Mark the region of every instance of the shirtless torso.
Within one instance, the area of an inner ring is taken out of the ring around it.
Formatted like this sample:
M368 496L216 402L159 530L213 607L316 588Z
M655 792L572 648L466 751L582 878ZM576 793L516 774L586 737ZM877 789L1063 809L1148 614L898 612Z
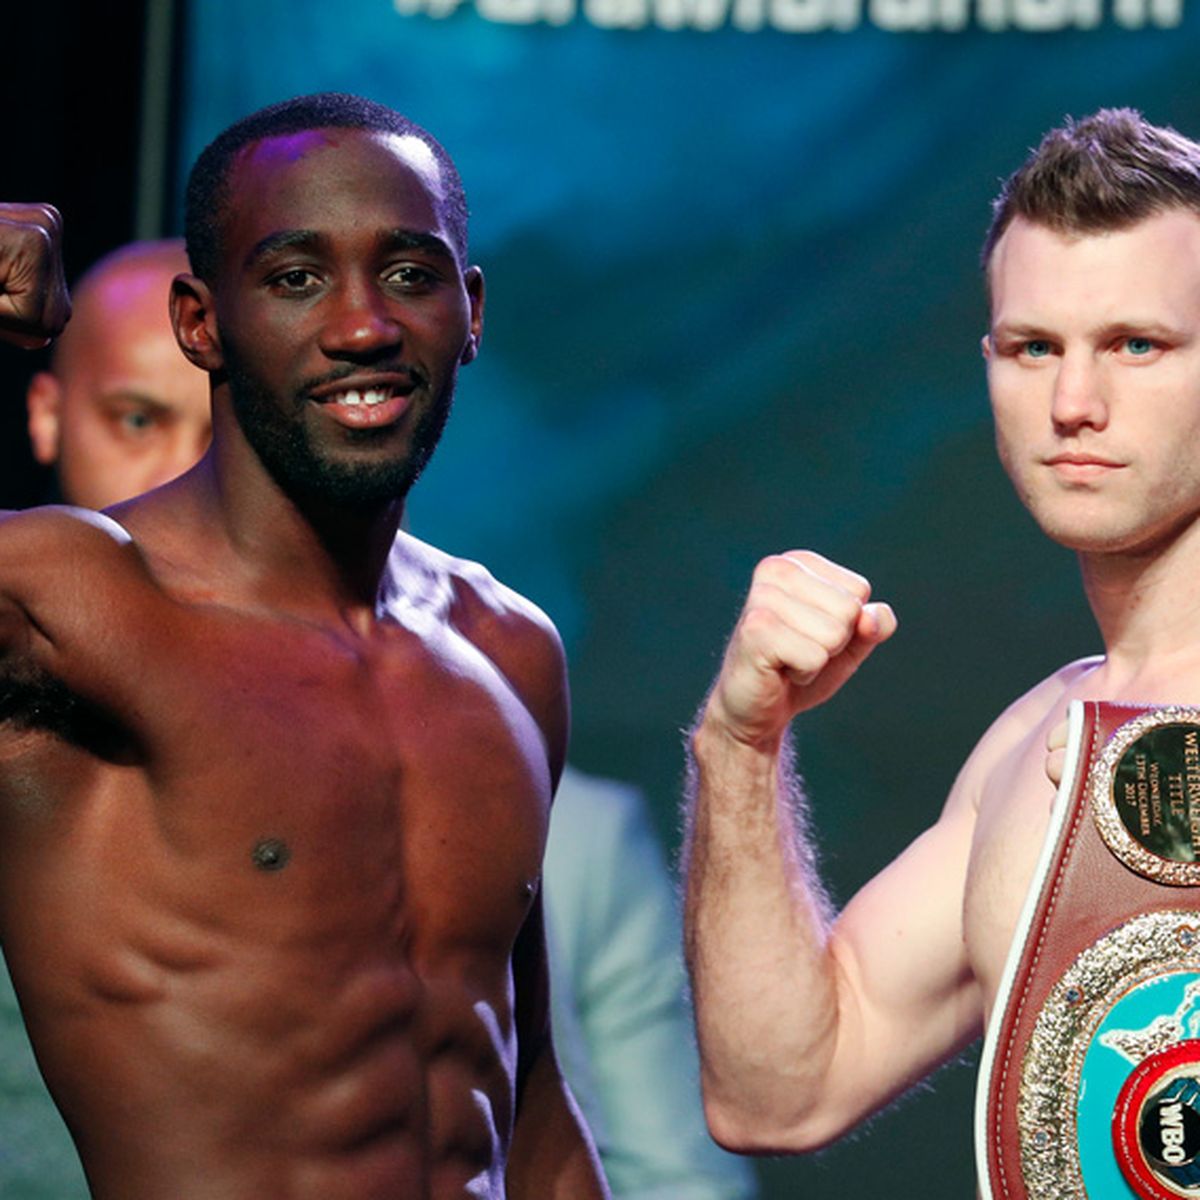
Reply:
M0 566L6 587L3 725L0 734L0 930L43 1071L77 1139L96 1197L227 1196L360 1197L394 1195L398 1179L416 1196L503 1195L502 1166L513 1130L517 1045L510 953L536 896L551 788L563 732L561 662L543 621L484 573L404 537L393 552L387 609L366 631L257 607L233 587L207 585L178 565L137 501L120 514L133 542L109 521L50 511L8 517L0 531Z
M213 441L201 463L172 484L100 514L52 508L0 517L0 936L40 1067L70 1127L96 1200L600 1200L607 1192L552 1055L538 891L550 800L563 763L568 719L562 646L546 618L483 571L399 533L405 493L438 440L460 365L474 358L482 329L482 273L465 264L465 212L453 202L453 166L397 114L349 96L291 100L241 123L235 148L192 175L216 188L189 203L189 251L198 272L172 282L172 320L181 349L212 381Z

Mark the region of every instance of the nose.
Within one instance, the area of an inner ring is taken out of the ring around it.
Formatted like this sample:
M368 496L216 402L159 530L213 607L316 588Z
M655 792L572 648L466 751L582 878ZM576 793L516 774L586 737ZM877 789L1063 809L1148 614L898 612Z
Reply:
M1061 356L1054 383L1051 414L1056 431L1062 434L1070 434L1084 427L1103 429L1108 419L1108 405L1103 371L1091 354L1085 351L1074 352L1068 351Z
M330 358L363 360L394 350L402 340L402 327L389 302L371 282L360 280L348 282L331 294L328 300L329 308L320 336L321 349Z

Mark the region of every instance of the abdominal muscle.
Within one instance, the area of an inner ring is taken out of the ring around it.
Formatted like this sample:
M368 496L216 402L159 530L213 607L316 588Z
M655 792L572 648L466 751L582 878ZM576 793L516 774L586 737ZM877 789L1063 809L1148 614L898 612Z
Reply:
M133 980L123 996L102 962L82 972L93 988L91 997L39 997L31 1032L49 1085L74 1133L96 1200L342 1200L371 1200L375 1197L500 1197L512 1102L509 1047L493 1035L500 1023L493 1005L450 971L443 978L423 980L411 966L374 961L320 963L319 959L246 951L199 967L156 969L153 988Z
M243 866L243 855L227 853L225 832L183 860L166 846L134 789L93 795L67 822L13 821L0 857L0 891L5 949L39 1064L76 1141L95 1200L441 1200L503 1197L503 1168L512 1126L515 1060L508 936L496 937L431 900L428 883L387 858L376 869L335 859L295 862L273 876ZM105 832L108 800L120 818Z

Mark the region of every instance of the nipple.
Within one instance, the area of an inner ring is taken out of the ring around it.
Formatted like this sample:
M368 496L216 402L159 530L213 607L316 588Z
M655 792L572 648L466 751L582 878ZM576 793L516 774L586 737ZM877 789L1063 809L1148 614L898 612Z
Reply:
M252 858L255 866L261 870L271 872L278 871L284 868L290 859L291 852L283 840L276 838L266 838L259 841L255 846L252 852Z

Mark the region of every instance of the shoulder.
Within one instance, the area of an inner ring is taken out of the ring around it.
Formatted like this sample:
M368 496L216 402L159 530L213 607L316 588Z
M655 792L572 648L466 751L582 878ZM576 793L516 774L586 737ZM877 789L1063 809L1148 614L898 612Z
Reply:
M397 540L391 567L402 605L415 605L441 617L458 632L492 657L492 651L505 655L517 647L561 661L561 644L553 623L537 605L497 580L487 568L476 562L454 556L412 536L402 533Z
M124 528L111 518L95 511L67 506L50 506L0 514L0 588L8 595L27 596L31 593L54 593L71 579L87 575L91 587L97 570L118 569L121 564L132 564L138 557L130 536Z
M9 671L17 661L32 658L49 669L61 670L64 657L72 658L82 647L96 643L99 626L111 632L111 623L119 618L137 623L134 599L140 593L135 581L145 577L138 552L125 530L110 518L90 510L58 506L0 514L0 653Z
M102 512L66 505L50 505L15 511L0 510L0 537L6 541L22 540L29 544L38 539L48 544L59 542L71 542L80 546L91 544L97 546L124 546L131 542L130 534L116 521Z
M560 638L551 620L537 605L500 582L482 564L454 556L404 533L397 538L390 573L395 585L395 604L417 614L444 624L483 654L529 707L553 743L565 744L567 699L565 658Z
M1023 752L1034 735L1043 738L1053 721L1062 715L1066 701L1083 679L1103 661L1100 657L1087 657L1067 664L1039 682L1012 702L991 724L978 742L962 768L951 795L951 803L959 795L967 795L976 806L983 786L991 775L1014 756Z
M1014 743L1024 741L1030 732L1046 722L1086 676L1104 660L1098 657L1090 657L1071 662L1051 674L1012 702L991 725L980 742L978 749L1006 749Z

